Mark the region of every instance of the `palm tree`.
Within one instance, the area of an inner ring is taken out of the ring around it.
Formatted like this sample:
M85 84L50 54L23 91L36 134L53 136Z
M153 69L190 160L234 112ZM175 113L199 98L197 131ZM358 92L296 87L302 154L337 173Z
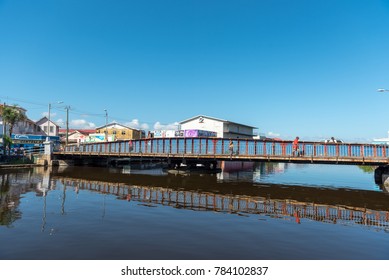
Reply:
M21 110L17 105L9 106L5 106L5 105L1 107L0 114L2 117L3 121L3 125L8 124L9 126L9 135L3 139L5 140L3 144L5 149L6 145L8 145L9 149L12 143L11 138L11 137L15 124L26 119L26 117Z

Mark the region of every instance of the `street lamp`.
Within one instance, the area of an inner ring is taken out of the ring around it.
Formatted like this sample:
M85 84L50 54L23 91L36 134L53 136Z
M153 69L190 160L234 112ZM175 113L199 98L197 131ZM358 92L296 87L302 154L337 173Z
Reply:
M385 89L381 88L382 89L377 89L378 92L389 92L389 89Z
M105 109L104 108L106 121L105 130L105 141L108 141L108 133L107 129L108 121L108 111Z
M51 108L52 104L50 102L48 105L48 123L47 130L48 128L47 134L50 138L50 131L51 123L50 125L51 121ZM58 101L57 104L59 104L63 103L63 101Z
M65 107L66 111L66 146L68 145L69 129L69 112L70 106L67 106Z

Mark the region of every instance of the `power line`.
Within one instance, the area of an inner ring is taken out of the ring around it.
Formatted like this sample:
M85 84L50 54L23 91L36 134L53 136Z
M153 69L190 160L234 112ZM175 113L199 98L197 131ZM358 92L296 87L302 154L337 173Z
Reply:
M43 107L47 107L47 103L42 103L34 101L18 98L6 96L0 96L0 99L7 99L8 103L10 101L9 100L38 106ZM105 117L105 113L95 113L87 112L70 107L69 111L71 111L73 115L74 114L81 116L90 117L100 117L104 118ZM127 122L131 122L135 119L137 119L138 118L128 119L123 119L125 118L109 115L109 118L112 119L119 121ZM53 106L53 108L62 112L66 112L66 110L64 106ZM145 121L140 122L151 126L155 124L157 122ZM40 109L38 108L28 108L31 109Z
M47 104L39 103L25 100L16 98L11 98L8 96L0 96L1 99L6 99L7 101L10 100L14 101L21 102L29 104L37 105L42 106L47 106Z

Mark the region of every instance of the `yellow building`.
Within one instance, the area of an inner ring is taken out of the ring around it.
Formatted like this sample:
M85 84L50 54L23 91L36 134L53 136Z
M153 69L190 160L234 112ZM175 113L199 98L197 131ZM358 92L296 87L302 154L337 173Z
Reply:
M114 140L140 139L145 137L145 132L142 130L137 129L128 127L117 123L111 123L106 126L103 126L96 128L96 133L104 134L106 133L110 136L114 136Z

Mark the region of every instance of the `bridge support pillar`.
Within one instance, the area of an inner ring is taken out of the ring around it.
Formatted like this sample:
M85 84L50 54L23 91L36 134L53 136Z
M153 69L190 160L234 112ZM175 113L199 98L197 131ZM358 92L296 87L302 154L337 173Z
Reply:
M45 142L43 143L44 145L44 153L40 158L40 164L42 164L46 166L48 165L52 165L52 160L53 146L53 142L49 140L49 137L47 137Z
M385 185L389 186L389 165L385 165L387 166L380 166L375 169L374 175L375 183L381 185Z
M49 140L49 138L47 137L45 142L43 143L44 145L44 154L47 155L52 155L53 151L53 142Z

